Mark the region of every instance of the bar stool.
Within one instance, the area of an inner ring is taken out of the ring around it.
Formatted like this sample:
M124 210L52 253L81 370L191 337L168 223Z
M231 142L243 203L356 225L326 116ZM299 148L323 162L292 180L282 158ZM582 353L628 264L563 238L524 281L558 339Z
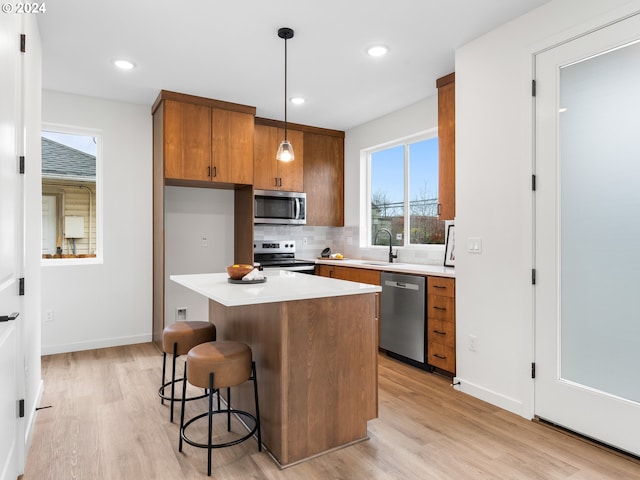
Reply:
M192 446L208 449L208 475L211 476L211 456L213 448L222 448L239 444L257 433L258 451L262 450L257 382L256 377L256 368L250 347L244 343L228 341L215 341L201 344L194 347L188 352L184 370L183 393L183 399L181 405L179 451L182 452L183 440ZM245 435L240 438L227 442L214 444L212 440L213 415L227 413L227 431L231 432L231 413L253 421L253 428ZM209 395L208 410L192 418L185 423L185 395L187 382L198 387L208 389ZM248 412L231 408L230 387L242 384L248 380L253 380L255 407L255 416ZM208 416L208 429L207 444L199 443L189 439L186 433L187 428L197 420ZM222 387L227 389L227 409L221 411L219 401L219 391ZM214 411L213 404L213 396L214 390L218 390L218 408Z
M171 404L170 421L173 422L174 414L174 401L181 399L175 397L175 384L184 380L175 378L176 360L178 356L187 354L189 350L197 345L207 342L212 341L216 339L216 329L215 325L209 322L199 321L181 321L167 326L163 331L163 361L162 382L158 392L163 406L165 400L169 400ZM166 382L166 359L167 353L173 353L171 381ZM207 393L202 395L190 397L186 399L187 401L194 400L206 397ZM165 394L165 388L171 384L171 393L170 397Z

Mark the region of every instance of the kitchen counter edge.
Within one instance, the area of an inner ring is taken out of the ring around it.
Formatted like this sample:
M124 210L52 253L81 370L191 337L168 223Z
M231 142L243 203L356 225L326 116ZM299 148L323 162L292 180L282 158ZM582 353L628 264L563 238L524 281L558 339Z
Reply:
M392 263L384 264L380 262L376 264L368 264L363 262L378 262L374 260L342 259L314 259L316 265L325 265L340 266L375 270L389 272L411 274L455 278L455 268L435 265L404 263Z

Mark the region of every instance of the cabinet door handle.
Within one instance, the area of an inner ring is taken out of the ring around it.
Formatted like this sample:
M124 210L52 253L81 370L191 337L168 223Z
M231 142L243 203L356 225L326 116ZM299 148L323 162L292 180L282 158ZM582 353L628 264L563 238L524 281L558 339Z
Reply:
M446 332L444 331L433 330L433 333L440 335L446 335Z
M446 359L446 356L443 356L439 354L434 354L434 357L441 359L444 359L442 360Z
M213 168L213 176L214 178L217 177L217 168L215 165Z
M283 178L279 177L279 182L278 186L281 187L282 187L282 179Z
M432 307L432 308L437 310L446 311L446 308L445 307L433 306Z
M437 205L437 215L440 216L441 214L441 205L439 202Z
M207 177L211 177L211 168L209 165L207 168Z

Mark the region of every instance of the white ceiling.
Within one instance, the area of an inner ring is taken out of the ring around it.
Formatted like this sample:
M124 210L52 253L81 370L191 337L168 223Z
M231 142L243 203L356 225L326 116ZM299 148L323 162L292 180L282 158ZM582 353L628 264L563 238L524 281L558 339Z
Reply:
M59 0L47 5L46 13L37 15L43 47L43 88L121 101L151 105L161 89L169 90L255 106L258 116L282 120L284 115L284 40L277 37L278 27L293 27L296 36L288 42L288 96L304 96L307 102L303 106L288 105L288 121L342 130L356 126L435 94L435 79L454 71L454 49L500 25L545 3L550 0L226 0L152 0ZM366 53L367 47L380 42L391 49L384 58L371 58ZM131 59L138 67L127 72L117 70L110 62L118 58Z

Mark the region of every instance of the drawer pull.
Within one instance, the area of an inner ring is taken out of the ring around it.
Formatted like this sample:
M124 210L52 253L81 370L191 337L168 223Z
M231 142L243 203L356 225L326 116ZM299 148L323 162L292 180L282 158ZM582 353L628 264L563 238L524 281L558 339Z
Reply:
M443 356L439 354L434 354L434 357L441 359L444 359L442 360L446 359L446 356Z
M437 310L446 311L446 308L444 307L437 306L433 306L432 308Z
M435 288L444 289L448 288L446 286L438 285L434 285L431 287Z
M441 335L446 335L446 332L444 331L433 330L433 333Z

